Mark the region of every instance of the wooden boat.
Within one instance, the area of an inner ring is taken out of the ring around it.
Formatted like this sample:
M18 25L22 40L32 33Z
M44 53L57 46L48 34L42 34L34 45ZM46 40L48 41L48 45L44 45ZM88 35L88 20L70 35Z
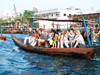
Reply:
M0 40L6 40L7 37L5 36L0 36Z
M100 35L98 38L99 42L100 40Z
M3 33L8 34L11 32L9 31L3 31Z
M12 34L18 33L15 31L10 31L11 35Z
M16 38L16 36L12 35L12 40L13 38L14 43L22 49L27 51L31 51L31 52L44 54L55 55L68 56L73 56L74 57L75 56L81 58L79 57L89 59L92 57L93 52L93 48L52 48L38 47L33 47L28 45L24 45L23 43L24 39Z
M22 31L22 34L29 34L29 32L27 31Z

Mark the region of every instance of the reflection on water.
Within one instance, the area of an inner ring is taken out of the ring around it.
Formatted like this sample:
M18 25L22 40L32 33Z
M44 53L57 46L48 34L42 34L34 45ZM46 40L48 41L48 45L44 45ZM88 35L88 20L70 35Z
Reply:
M95 75L93 74L99 75L100 73L100 57L97 57L90 60L84 59L80 59L71 57L55 56L51 56L39 54L26 52L21 49L14 44L11 38L11 35L9 34L2 34L6 36L7 36L7 40L5 41L0 41L0 75L81 75L79 74L88 75L86 74L91 75ZM15 34L16 36L20 38L25 38L23 37L27 36L29 35L19 34Z

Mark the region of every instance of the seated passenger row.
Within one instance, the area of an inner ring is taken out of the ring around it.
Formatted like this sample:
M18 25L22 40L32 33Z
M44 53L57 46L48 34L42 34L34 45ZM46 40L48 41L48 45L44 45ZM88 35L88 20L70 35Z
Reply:
M36 46L37 43L39 47L40 45L41 47L41 43L45 43L45 47L47 47L51 48L49 47L54 48L64 48L64 44L67 48L76 48L78 44L85 45L85 43L84 39L79 30L76 30L74 34L74 32L73 29L68 30L70 31L65 31L63 30L62 32L58 31L52 30L49 32L48 33L46 29L44 32L40 29L36 29L38 30L34 29L33 32L30 28L30 32L29 37L25 37L24 44L27 44L32 46Z

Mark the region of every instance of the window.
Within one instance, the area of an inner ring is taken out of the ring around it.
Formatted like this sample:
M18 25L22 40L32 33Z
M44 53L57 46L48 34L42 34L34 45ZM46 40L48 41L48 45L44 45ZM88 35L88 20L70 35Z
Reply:
M53 18L53 13L51 15Z
M71 14L68 15L71 16Z
M49 14L46 14L46 17L49 17Z
M63 15L66 16L66 14Z
M56 16L59 16L59 14L60 13L56 12Z
M42 17L45 17L45 14L42 14Z

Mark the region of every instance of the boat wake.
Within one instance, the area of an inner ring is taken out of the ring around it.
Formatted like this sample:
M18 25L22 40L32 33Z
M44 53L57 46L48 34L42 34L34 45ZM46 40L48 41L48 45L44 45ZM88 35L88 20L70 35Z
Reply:
M96 57L90 59L93 60L100 61L100 56L96 56Z
M0 40L0 43L4 41L5 40Z
M14 51L19 52L19 49L18 48L20 47L16 46L13 48Z

